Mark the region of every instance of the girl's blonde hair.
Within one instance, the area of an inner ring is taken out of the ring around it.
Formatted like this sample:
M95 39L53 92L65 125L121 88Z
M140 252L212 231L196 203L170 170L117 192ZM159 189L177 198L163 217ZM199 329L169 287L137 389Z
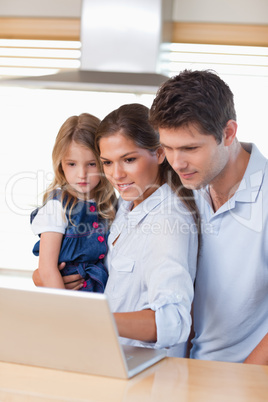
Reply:
M93 153L96 159L97 166L100 173L100 181L96 187L92 190L91 194L97 205L98 211L101 217L110 221L111 222L115 218L116 204L116 196L113 188L103 173L102 165L100 162L99 155L95 146L95 137L100 121L97 117L87 113L83 113L78 116L71 116L64 122L60 129L56 138L52 154L52 158L54 174L54 178L45 193L43 199L44 203L53 197L56 189L60 187L62 190L62 196L61 201L66 200L64 207L65 212L68 206L70 207L70 214L79 199L68 191L68 185L62 167L62 160L67 151L70 144L73 140L78 144L90 149Z

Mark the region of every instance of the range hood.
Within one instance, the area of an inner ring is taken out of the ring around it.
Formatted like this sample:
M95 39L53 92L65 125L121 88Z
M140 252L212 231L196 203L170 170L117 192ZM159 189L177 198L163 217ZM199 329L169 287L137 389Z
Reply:
M81 65L80 70L62 72L52 75L37 77L30 77L8 80L9 84L52 89L67 89L122 92L141 93L155 93L159 87L168 77L161 72L159 60L161 43L171 42L172 0L82 0L81 25Z

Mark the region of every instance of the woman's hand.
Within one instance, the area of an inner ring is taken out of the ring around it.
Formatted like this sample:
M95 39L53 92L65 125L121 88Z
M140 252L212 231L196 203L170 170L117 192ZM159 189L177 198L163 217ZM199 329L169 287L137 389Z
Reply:
M75 274L73 275L65 276L62 278L64 283L65 288L71 290L78 290L83 287L84 280L79 274ZM35 285L39 287L43 287L44 286L38 270L37 268L33 273L32 278ZM63 269L65 267L65 263L64 262L59 265L59 270Z
M84 280L81 276L80 274L74 274L72 275L64 276L63 279L64 284L66 289L73 290L78 290L82 288L83 286ZM63 269L65 267L65 263L64 262L59 265L59 270Z

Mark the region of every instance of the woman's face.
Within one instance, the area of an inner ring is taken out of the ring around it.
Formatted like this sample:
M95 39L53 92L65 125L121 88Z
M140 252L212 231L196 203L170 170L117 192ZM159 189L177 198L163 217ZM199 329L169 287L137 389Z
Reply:
M100 151L100 155L106 177L120 194L124 200L133 201L135 207L150 195L160 186L159 179L159 165L164 161L164 153L161 147L153 153L136 145L133 141L120 132L116 133L102 138L99 143Z

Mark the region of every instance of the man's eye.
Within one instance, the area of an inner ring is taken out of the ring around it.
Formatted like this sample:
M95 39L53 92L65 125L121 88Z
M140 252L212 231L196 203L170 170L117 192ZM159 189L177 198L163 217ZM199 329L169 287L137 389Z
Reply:
M162 145L162 149L163 148L166 150L170 150L172 149L164 145Z

